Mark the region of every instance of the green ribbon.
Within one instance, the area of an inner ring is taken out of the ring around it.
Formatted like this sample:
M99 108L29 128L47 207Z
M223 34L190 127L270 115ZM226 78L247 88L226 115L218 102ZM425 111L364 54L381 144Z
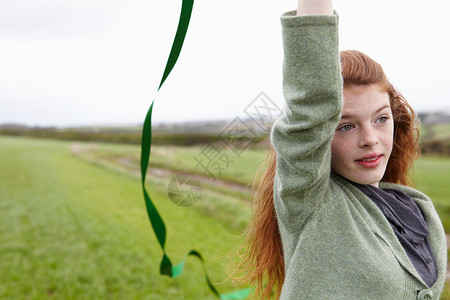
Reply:
M212 283L207 273L203 258L200 253L195 250L191 250L185 258L178 264L174 266L167 254L165 249L166 235L166 228L163 220L152 201L145 187L146 175L150 158L152 133L151 128L151 121L154 99L151 104L146 116L143 126L141 150L141 158L140 162L141 172L141 181L147 212L151 225L163 252L163 257L160 266L160 274L174 278L181 275L186 261L189 256L196 256L202 263L206 281L211 291L218 297L223 300L234 299L242 299L247 298L251 291L249 288L227 294L220 294ZM164 72L159 86L157 92L158 92L173 68L179 56L186 34L190 20L193 6L193 0L183 0L179 22L174 40Z

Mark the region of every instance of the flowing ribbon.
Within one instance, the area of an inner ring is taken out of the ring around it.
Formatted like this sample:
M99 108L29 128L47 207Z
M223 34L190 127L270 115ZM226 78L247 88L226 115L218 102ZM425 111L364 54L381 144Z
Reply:
M191 250L183 260L178 264L174 266L167 254L165 249L166 235L166 228L163 220L152 201L145 187L146 175L150 158L152 133L151 128L151 121L154 99L151 104L146 116L143 126L141 150L141 158L140 162L141 172L141 182L147 211L151 225L163 252L163 257L160 266L160 274L174 278L181 275L186 261L189 256L196 256L202 263L206 281L211 291L218 297L223 300L234 299L245 299L250 293L250 289L246 289L226 294L220 294L212 283L207 273L203 258L200 253L195 250ZM194 0L183 0L179 22L174 40L164 72L159 86L157 92L158 92L173 68L179 56L186 34L190 20Z

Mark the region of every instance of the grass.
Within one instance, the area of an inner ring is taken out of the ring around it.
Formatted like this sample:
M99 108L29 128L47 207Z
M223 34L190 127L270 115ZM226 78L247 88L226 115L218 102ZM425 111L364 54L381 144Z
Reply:
M202 200L197 202L193 208L199 211L204 215L209 216L221 222L231 229L235 229L241 232L247 224L250 217L250 193L246 191L231 189L224 185L218 184L219 180L210 182L203 180L202 185ZM90 144L78 144L72 147L72 152L83 159L100 166L137 178L140 176L139 163L140 148L137 146L110 144ZM189 147L169 146L167 147L155 146L152 148L151 167L166 168L175 172L164 175L158 185L167 185L173 175L179 172L187 172L199 175L204 175L195 166L195 161L192 157L202 150L197 147ZM242 157L247 159L247 164L244 171L235 170L238 165L230 165L230 175L228 174L229 181L234 182L240 182L246 186L250 185L251 179L244 180L240 175L244 173L249 175L254 173L259 163L258 159L262 158L261 151L253 151ZM225 176L219 176L220 182L227 184L227 180L223 181ZM254 162L249 165L248 161Z
M158 270L162 252L152 231L145 210L138 174L139 146L124 145L79 144L75 147L66 142L0 137L0 233L0 299L215 299L204 281L201 264L194 258L189 258L182 276L172 279L159 275ZM225 186L204 185L202 198L195 206L187 208L176 207L167 197L166 188L169 177L158 179L151 176L152 180L148 186L151 195L168 228L167 253L176 264L193 248L201 252L206 259L207 267L213 281L217 283L225 281L228 256L243 241L239 235L249 218L249 194L230 192ZM447 232L450 232L450 215L449 158L422 157L417 163L414 174L418 189L426 193L433 200ZM204 149L200 147L154 147L152 153L152 164L158 167L201 174L194 159ZM263 151L245 150L219 178L247 185L265 155ZM221 293L236 290L229 281L218 286ZM450 288L446 289L441 299L450 299Z
M28 139L4 138L0 137L0 154L4 159L0 160L0 215L1 221L0 242L0 299L215 299L204 282L202 267L195 258L188 259L184 274L178 278L170 279L157 273L162 252L150 228L138 180L132 177L87 163L71 155L68 143ZM235 231L195 210L177 207L168 200L164 190L158 182L152 182L150 193L163 216L168 230L167 251L175 264L181 260L192 247L204 255L213 282L223 282L226 278L225 266L227 254L241 242ZM229 292L236 289L229 283L218 285L221 291Z
M413 173L417 189L423 192L431 198L442 221L446 232L450 234L450 201L449 197L450 193L450 185L448 184L450 181L450 158L434 157L421 157L416 163Z
M421 140L430 138L436 140L442 140L449 139L450 137L450 124L448 123L441 123L439 124L420 124L419 127L420 132L419 139Z
M450 138L450 124L445 123L443 124L436 124L432 126L433 136L434 138L439 139L446 139Z

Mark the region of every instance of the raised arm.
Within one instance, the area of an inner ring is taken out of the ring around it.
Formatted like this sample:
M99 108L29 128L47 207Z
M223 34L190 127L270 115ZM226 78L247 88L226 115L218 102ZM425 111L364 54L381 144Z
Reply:
M280 226L284 226L287 231L301 230L302 225L321 203L322 199L331 198L325 196L328 190L331 170L331 143L335 129L339 121L342 104L342 84L338 46L338 19L336 15L318 15L296 16L296 10L281 15L284 54L283 69L283 91L287 106L285 112L275 123L272 130L271 141L276 151L277 159L276 173L274 183L274 202ZM301 0L298 5L303 7L306 3L323 3L326 8L329 1L319 0L313 0L309 1ZM306 5L312 9L301 8L303 13L313 11L317 13L326 11L312 5Z
M333 13L333 9L332 0L298 0L297 15L297 16L308 15L332 15Z

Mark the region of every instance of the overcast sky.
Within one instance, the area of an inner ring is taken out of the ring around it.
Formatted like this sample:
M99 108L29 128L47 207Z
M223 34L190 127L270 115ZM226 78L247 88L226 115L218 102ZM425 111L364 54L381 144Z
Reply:
M177 64L160 92L156 93L171 47L180 14L181 1L129 0L1 0L0 5L0 123L18 123L35 126L66 126L116 124L141 124L152 100L157 95L154 111L154 122L230 119L244 115L243 110L261 91L282 107L281 75L282 53L279 14L296 8L296 0L267 1L263 0L228 1L196 0L186 40ZM372 1L350 0L335 0L335 8L340 16L340 48L361 50L379 62L389 77L417 111L450 111L450 28L449 5L447 0L382 0Z

